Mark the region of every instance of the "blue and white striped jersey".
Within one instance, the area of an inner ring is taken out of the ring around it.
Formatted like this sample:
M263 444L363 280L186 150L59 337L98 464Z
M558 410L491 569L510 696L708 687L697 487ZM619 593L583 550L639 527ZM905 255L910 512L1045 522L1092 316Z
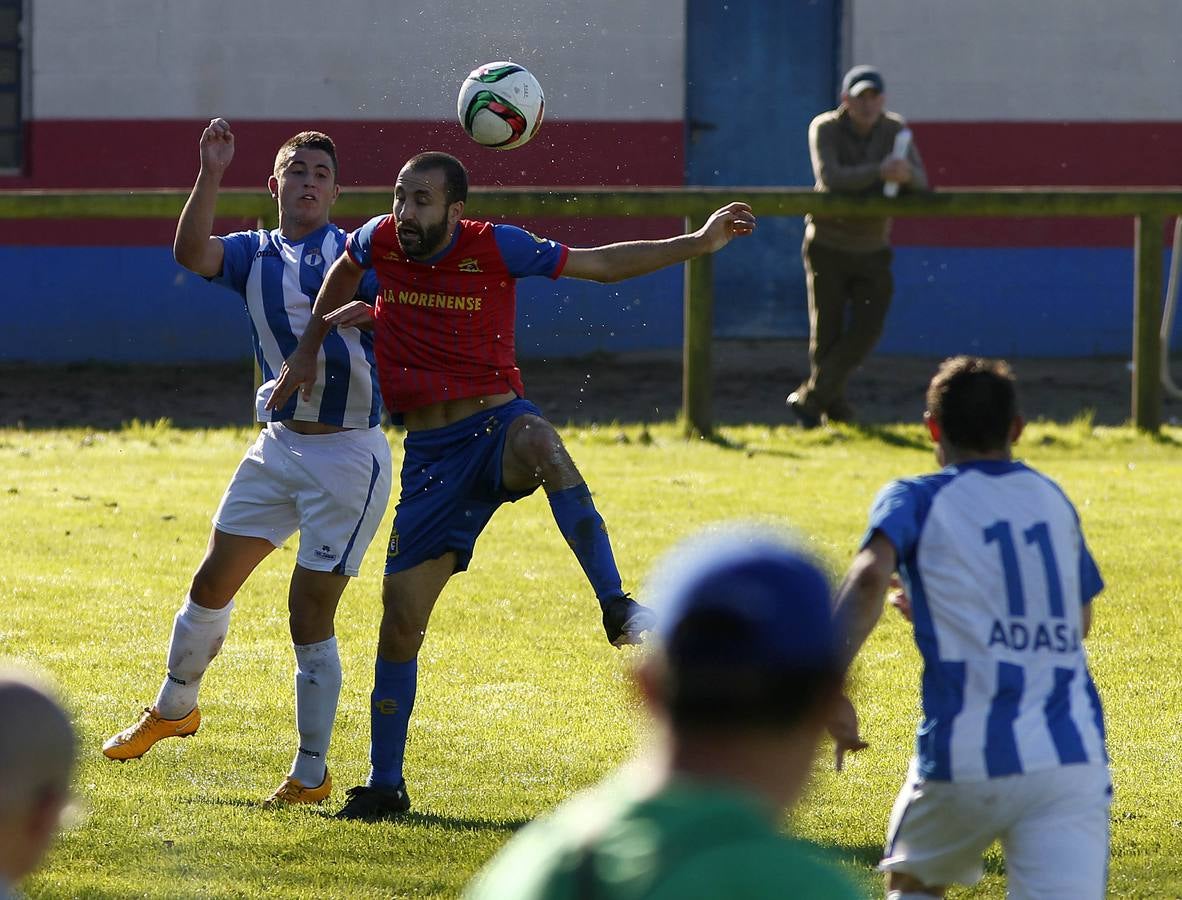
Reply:
M899 571L911 602L915 638L923 659L922 692L923 718L916 737L919 772L929 780L972 781L1078 763L1107 761L1101 703L1088 668L1082 640L1082 609L1104 586L1084 539L1076 510L1055 482L1017 461L977 461L948 467L936 474L890 483L873 503L865 544L878 531L891 541L899 556Z
M328 269L344 249L347 232L330 223L296 243L290 242L277 229L237 232L221 237L224 249L223 272L211 281L231 288L243 297L251 319L253 346L264 381L255 398L258 421L295 419L356 428L376 426L380 420L380 397L371 332L353 328L335 329L328 334L320 351L317 381L308 403L297 390L281 410L267 411L265 407L284 360L295 348L311 317L312 306ZM372 303L377 294L377 279L368 271L362 283L360 297Z

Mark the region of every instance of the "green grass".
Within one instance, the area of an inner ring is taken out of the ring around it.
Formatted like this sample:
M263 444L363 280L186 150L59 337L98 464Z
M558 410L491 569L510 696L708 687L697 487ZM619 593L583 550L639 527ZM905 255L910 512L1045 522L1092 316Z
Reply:
M616 653L603 640L597 608L540 495L501 510L480 542L471 571L454 579L439 603L421 659L421 681L408 754L408 776L416 812L402 824L339 823L329 816L367 769L367 705L379 608L380 554L374 551L342 602L337 625L346 677L330 760L337 789L326 809L263 811L257 806L287 770L293 746L292 663L284 598L295 549L283 548L266 561L240 595L227 644L203 683L201 732L190 740L163 742L141 761L120 765L103 759L98 745L155 698L172 619L205 546L211 513L251 434L245 430L179 431L162 424L135 423L115 433L0 431L0 653L45 669L58 683L82 734L78 819L28 886L31 897L451 897L518 826L604 774L636 748L638 707L625 676L633 650ZM1116 786L1111 893L1122 898L1182 896L1182 756L1178 539L1182 532L1180 431L1153 440L1126 429L1095 429L1086 417L1067 425L1033 425L1020 446L1023 457L1055 477L1074 499L1109 587L1099 602L1089 652L1106 705ZM608 522L627 585L636 589L656 556L678 538L712 521L740 516L794 526L838 574L850 558L875 490L889 478L932 469L932 456L918 426L800 432L759 427L724 430L722 442L683 441L673 428L607 427L563 432ZM835 848L870 888L891 802L904 774L917 714L917 656L903 621L886 616L855 670L854 690L872 746L838 775L829 771L829 747L822 748L813 789L792 820L798 833ZM992 853L981 886L952 896L1001 897L1001 857Z

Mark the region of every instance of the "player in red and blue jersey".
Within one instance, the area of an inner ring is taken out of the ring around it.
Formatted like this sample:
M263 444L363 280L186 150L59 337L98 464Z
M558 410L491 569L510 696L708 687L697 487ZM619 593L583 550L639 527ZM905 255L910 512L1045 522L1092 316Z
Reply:
M570 248L515 227L463 219L469 179L459 159L433 151L413 157L398 174L392 213L374 219L349 236L345 254L334 264L317 299L312 321L276 384L268 406L278 409L300 387L307 393L316 383L315 361L321 338L331 327L374 322L379 378L386 407L407 429L400 496L388 552L371 715L371 772L366 785L351 789L341 818L380 819L406 812L410 804L402 774L405 740L417 682L417 657L433 606L450 577L468 567L476 540L496 509L544 487L560 531L572 548L600 602L606 636L614 646L640 642L653 623L652 613L624 592L605 527L588 488L553 426L526 398L514 352L516 279L529 276L568 277L614 283L721 249L734 237L751 233L756 222L748 204L734 202L716 211L699 231L664 240L625 242L590 248ZM381 292L375 307L352 300L366 271L376 271Z

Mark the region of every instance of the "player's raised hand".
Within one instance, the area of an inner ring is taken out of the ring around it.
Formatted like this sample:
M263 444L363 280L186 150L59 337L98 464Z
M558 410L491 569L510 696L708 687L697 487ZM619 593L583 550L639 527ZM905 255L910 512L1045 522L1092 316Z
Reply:
M234 137L228 122L222 118L213 118L202 133L199 146L202 169L208 173L220 175L227 169L234 155Z
M840 772L843 767L844 757L847 752L857 752L868 747L868 743L861 738L856 711L851 701L843 694L831 714L827 727L835 743L835 769Z
M698 233L708 239L710 252L714 252L724 246L737 236L745 236L752 233L756 224L755 216L750 206L744 202L732 202L714 212Z
M350 326L365 329L371 329L375 320L374 307L360 300L355 300L340 307L324 316L325 323L331 326L344 327Z
M268 411L282 408L297 389L302 389L302 395L305 402L309 401L312 390L316 383L317 369L317 354L304 351L298 348L285 360L270 397L265 404Z

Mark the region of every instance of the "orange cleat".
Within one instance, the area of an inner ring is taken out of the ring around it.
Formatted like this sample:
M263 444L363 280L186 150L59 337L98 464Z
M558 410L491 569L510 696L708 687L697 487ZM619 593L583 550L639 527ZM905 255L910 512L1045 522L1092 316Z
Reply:
M328 797L331 791L332 781L327 769L323 781L318 787L306 787L297 779L290 776L284 778L283 782L263 804L264 808L275 808L287 805L319 803Z
M141 758L158 740L170 737L188 737L195 733L200 726L201 716L198 706L181 719L163 719L151 708L145 708L143 715L136 724L110 738L103 744L102 751L108 758L120 761L124 761Z

